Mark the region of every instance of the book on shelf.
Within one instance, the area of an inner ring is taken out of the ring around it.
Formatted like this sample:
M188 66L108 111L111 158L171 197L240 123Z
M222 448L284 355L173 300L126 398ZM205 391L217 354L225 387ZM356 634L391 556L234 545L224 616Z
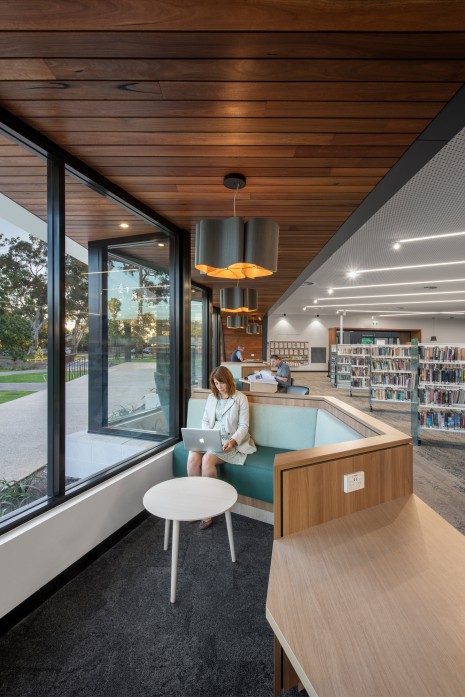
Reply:
M465 361L465 347L457 346L424 346L420 345L420 360L435 361L445 363L443 362L458 361Z
M430 387L420 387L418 391L419 393L419 402L420 406L427 406L431 405L436 406L458 406L465 405L465 388L441 388L432 386Z
M431 428L460 431L465 430L465 413L461 412L455 412L447 411L447 407L444 411L418 411L418 422L420 427L425 428Z

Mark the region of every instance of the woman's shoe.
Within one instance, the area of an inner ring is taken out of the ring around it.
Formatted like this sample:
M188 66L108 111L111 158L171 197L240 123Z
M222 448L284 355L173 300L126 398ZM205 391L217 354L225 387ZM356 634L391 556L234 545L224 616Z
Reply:
M212 525L213 521L212 517L201 521L199 527L200 530L204 530L208 528Z

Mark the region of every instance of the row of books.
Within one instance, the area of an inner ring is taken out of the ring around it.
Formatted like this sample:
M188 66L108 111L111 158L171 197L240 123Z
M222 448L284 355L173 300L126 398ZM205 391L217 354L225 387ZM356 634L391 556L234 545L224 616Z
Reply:
M462 368L458 368L420 367L419 370L419 382L428 382L451 383L457 384L458 383L464 383L465 379L465 372Z
M366 370L365 371L363 367L357 366L352 368L352 376L357 377L368 377Z
M404 361L400 360L394 360L372 360L372 370L398 370L400 371L405 370L409 370L410 364L406 365Z
M453 390L430 388L419 388L419 399L420 405L426 405L430 404L439 405L459 406L465 404L465 389L460 388Z
M405 357L407 358L411 356L411 351L410 347L400 346L372 346L372 356L398 357Z
M362 358L352 357L351 364L353 366L362 366L367 368L368 366L364 358Z
M419 346L419 354L420 360L430 360L442 362L451 361L465 361L465 347L432 346Z
M465 430L465 413L461 412L449 412L445 411L418 411L419 426L433 428L439 428L453 430Z
M410 390L402 389L388 389L384 390L372 388L371 393L371 397L373 400L392 401L411 401L412 394Z
M393 374L372 375L371 381L371 385L385 385L400 386L404 387L408 389L412 389L414 385L414 381L411 374L401 374L391 373Z
M362 389L368 388L367 379L366 377L353 377L351 381L351 387L354 388L364 388Z

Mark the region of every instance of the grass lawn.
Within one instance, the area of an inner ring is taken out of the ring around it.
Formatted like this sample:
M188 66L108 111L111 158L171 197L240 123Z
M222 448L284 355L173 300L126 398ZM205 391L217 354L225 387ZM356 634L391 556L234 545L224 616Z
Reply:
M33 393L34 392L28 391L0 391L0 404L8 402Z
M0 383L28 383L41 382L39 383L47 382L47 372L33 373L25 373L23 372L19 374L0 376Z

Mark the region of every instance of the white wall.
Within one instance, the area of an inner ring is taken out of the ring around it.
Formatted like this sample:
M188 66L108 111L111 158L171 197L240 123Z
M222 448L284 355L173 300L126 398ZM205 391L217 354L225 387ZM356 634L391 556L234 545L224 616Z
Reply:
M172 447L162 453L118 475L106 482L84 493L5 534L0 539L0 618L6 614L140 513L143 509L142 498L148 489L158 483L172 477Z
M316 317L316 312L307 311L307 313L298 315L288 315L284 317L282 313L277 313L270 316L268 320L268 341L308 341L310 347L328 347L328 329L334 327L339 328L339 316L335 314ZM426 343L430 341L431 336L436 336L438 342L449 343L465 343L465 319L423 319L413 317L403 318L394 317L390 318L377 318L378 326L372 329L420 329L422 333L422 342ZM368 329L372 327L371 316L366 314L351 314L344 317L344 326L347 327ZM302 368L292 368L292 372L305 371L322 371L327 370L327 363L323 364L311 364Z

